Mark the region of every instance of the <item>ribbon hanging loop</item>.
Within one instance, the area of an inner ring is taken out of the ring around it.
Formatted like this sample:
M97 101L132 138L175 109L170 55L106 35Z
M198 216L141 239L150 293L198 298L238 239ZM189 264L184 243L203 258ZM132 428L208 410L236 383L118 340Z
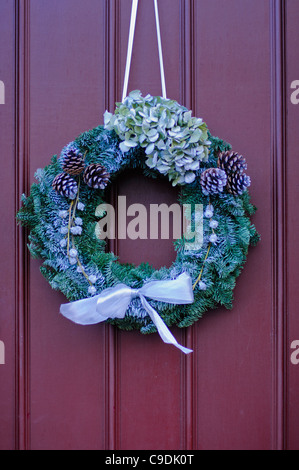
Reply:
M123 103L127 95L129 78L131 65L133 48L135 32L138 7L138 0L132 0L131 16L130 23L128 43L126 64L124 81L122 99ZM161 79L162 91L162 95L165 100L167 97L166 86L163 57L160 25L158 4L158 0L154 0L155 17L157 37L159 57Z

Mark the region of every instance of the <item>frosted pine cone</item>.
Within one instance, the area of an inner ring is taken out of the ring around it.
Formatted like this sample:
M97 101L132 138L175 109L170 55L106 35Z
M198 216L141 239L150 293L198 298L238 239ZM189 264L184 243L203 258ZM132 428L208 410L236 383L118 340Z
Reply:
M98 164L90 164L85 170L83 177L84 182L91 188L94 189L105 189L109 181L110 175L102 165Z
M222 193L227 183L227 177L226 173L222 170L218 168L211 168L204 171L201 176L201 184L204 195L217 194Z
M78 187L77 183L72 177L65 173L60 173L62 174L57 175L53 181L52 186L55 191L61 195L73 200L74 199L75 199L78 191Z
M241 155L240 155L236 152L231 151L227 151L219 154L218 161L218 168L222 169L223 170L229 175L235 173L242 173L247 170L247 166L245 158Z
M82 155L74 146L69 145L65 150L64 154L61 157L63 171L67 173L74 176L78 175L82 173L85 167L85 166Z
M247 189L250 185L251 181L250 177L243 173L242 174L238 173L235 173L235 174L228 176L227 189L230 194L237 195L242 195Z

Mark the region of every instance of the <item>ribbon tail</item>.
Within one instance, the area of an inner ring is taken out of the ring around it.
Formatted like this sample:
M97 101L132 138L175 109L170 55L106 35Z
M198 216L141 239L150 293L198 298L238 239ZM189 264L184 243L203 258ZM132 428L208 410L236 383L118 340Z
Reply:
M89 325L96 324L103 321L97 312L96 308L99 295L98 297L93 297L76 301L66 304L61 305L60 309L60 313L66 318L77 324L82 325Z
M173 345L182 351L183 353L188 354L192 353L193 351L179 344L170 331L162 319L154 309L150 305L142 294L139 294L142 304L144 308L148 313L156 327L160 336L165 343Z
M61 305L60 312L63 316L77 324L84 325L91 325L100 323L112 318L124 318L127 309L132 297L132 290L123 284L120 284L115 287L106 289L100 294L94 297L83 299L67 304Z

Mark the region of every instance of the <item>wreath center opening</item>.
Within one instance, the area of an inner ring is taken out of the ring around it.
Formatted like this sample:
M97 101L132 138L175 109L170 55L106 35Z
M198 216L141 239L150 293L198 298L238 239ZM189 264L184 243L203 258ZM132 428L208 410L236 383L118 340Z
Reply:
M141 169L125 170L118 176L111 186L108 196L109 203L104 207L98 207L97 211L100 215L104 210L105 216L100 219L96 227L96 234L99 239L106 239L108 250L114 252L119 258L119 262L137 265L148 263L156 269L166 266L170 267L175 260L176 256L174 241L180 239L182 235L182 210L178 201L180 189L170 185L166 178L159 177L155 179L145 176Z

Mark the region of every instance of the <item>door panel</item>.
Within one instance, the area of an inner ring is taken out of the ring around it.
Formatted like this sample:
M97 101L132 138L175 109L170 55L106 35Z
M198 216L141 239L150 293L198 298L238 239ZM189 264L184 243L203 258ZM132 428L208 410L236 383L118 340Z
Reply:
M132 0L2 0L0 7L0 79L6 83L6 105L0 105L1 134L0 148L3 165L1 176L1 220L6 229L1 231L1 280L0 339L6 343L6 365L0 365L0 449L298 449L298 367L290 363L290 342L299 338L296 298L298 256L296 233L298 118L299 107L290 103L289 84L299 78L297 55L299 6L296 0L159 0L160 18L168 97L178 100L206 121L212 133L230 142L234 149L246 156L252 181L252 201L259 209L253 220L262 236L261 244L250 251L246 268L238 280L233 311L219 310L211 312L189 329L171 328L178 341L195 351L188 357L161 341L160 336L121 331L107 325L80 327L59 316L59 308L66 298L52 290L39 272L40 263L30 259L26 246L26 232L15 226L15 214L22 192L28 191L36 169L47 165L51 156L82 132L103 123L103 113L121 99ZM161 89L153 1L140 0L137 21L129 88L159 96ZM170 264L175 255L172 241L118 240L111 247L123 262L151 262L155 267ZM113 197L126 194L128 203L137 202L146 204L176 201L177 194L172 188L132 173L123 176L115 187Z
M30 89L30 124L27 137L30 143L30 175L32 179L36 168L43 167L49 162L49 155L59 154L62 148L84 130L98 125L101 111L104 107L104 77L103 66L105 19L103 1L55 0L50 3L46 0L31 0L28 4L28 29L30 33L30 74L28 85ZM31 382L30 397L30 444L33 449L46 448L81 448L86 449L104 447L105 395L105 328L77 328L59 315L59 307L65 300L62 296L52 291L40 275L38 263L31 263L29 286L30 318L30 378Z
M207 2L195 2L195 62L196 92L194 103L197 114L201 114L209 125L212 133L229 141L235 150L247 157L248 171L252 178L252 201L259 209L253 219L262 238L261 243L254 249L250 251L246 268L238 280L234 294L235 298L234 309L230 312L221 310L209 315L196 325L195 343L198 390L196 397L197 420L208 424L208 433L205 426L199 425L195 442L198 448L270 448L272 423L266 416L271 416L271 404L275 385L271 376L273 364L270 334L272 327L271 306L271 226L269 217L271 213L271 199L265 195L271 194L272 186L270 166L271 162L271 97L269 91L271 71L270 67L271 55L269 36L270 2L248 1L237 2L229 0L225 2L214 0Z

